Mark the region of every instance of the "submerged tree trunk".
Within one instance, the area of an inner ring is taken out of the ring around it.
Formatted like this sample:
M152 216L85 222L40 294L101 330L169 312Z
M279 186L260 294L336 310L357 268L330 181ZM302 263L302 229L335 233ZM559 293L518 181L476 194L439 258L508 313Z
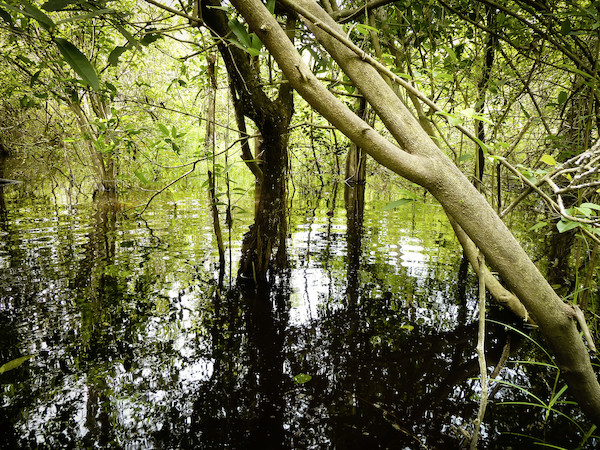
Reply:
M287 260L285 241L287 230L286 190L287 158L287 127L290 121L285 121L285 129L280 130L279 135L275 136L270 134L263 138L259 148L261 153L263 177L261 182L257 184L258 194L254 222L244 237L239 273L242 278L252 279L256 282L264 281L271 262L271 255L275 250L275 256L273 262L277 268L283 268Z
M245 133L244 117L251 118L263 138L260 147L261 171L250 161L250 166L259 181L257 188L258 192L254 223L244 237L238 277L258 283L265 281L270 267L282 267L287 260L285 245L287 216L286 211L286 190L288 130L293 111L293 101L292 88L285 80L281 84L276 98L272 99L267 95L256 64L244 50L228 44L225 40L231 32L225 11L213 7L220 7L220 2L216 0L203 2L202 17L217 40L219 49L230 78L230 88L236 110L236 118L241 132ZM295 22L288 19L287 27L292 34ZM244 159L248 161L248 151L246 147Z
M394 145L358 117L324 88L306 65L275 19L259 0L232 0L232 4L244 17L274 57L292 85L308 102L355 143L368 151L378 162L404 177L428 189L483 253L485 258L522 302L540 328L556 357L558 364L571 392L582 408L596 423L600 425L600 386L592 367L587 350L579 335L572 310L562 302L494 210L447 156L443 154L372 66L366 62L363 54L359 55L339 42L346 39L342 29L312 0L281 1L289 8L297 11L304 16L311 31L367 99L400 147Z

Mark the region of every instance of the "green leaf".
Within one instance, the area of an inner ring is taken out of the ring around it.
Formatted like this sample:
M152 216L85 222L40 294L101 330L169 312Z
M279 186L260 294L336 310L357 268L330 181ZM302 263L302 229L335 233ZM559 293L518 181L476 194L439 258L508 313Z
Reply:
M569 19L566 19L566 20L562 22L560 31L563 36L569 35L571 33L572 27Z
M527 231L535 231L546 226L548 223L544 221L540 221L528 229Z
M167 127L163 124L159 122L158 121L157 125L161 132L166 136L170 136L170 132Z
M251 40L252 45L251 46L252 49L260 51L262 49L263 45L262 41L261 41L255 33L251 33L253 34L250 34Z
M0 366L0 373L3 373L17 368L23 364L26 361L34 357L34 355L28 355L26 356L20 357L10 361Z
M19 13L31 18L35 19L43 27L47 29L53 28L55 25L53 21L46 14L41 11L36 7L26 2L21 2L23 6L23 9L20 9L2 2L0 5L7 10Z
M250 36L244 25L240 23L236 18L229 20L228 25L243 47L247 48L252 47L252 44Z
M557 164L556 160L550 155L548 154L544 154L539 160L551 166L556 166Z
M139 42L143 45L146 46L154 42L163 37L162 34L159 33L147 32Z
M138 40L128 31L120 24L116 21L114 20L110 20L113 25L122 36L125 37L130 45L134 45L139 48L140 44Z
M31 78L29 83L30 87L33 87L35 83L39 77L42 71L43 70L38 70Z
M474 157L473 156L472 154L464 154L459 157L458 162L462 162L470 160Z
M586 217L590 217L592 213L592 209L583 207L584 206L579 206L575 208L578 212Z
M463 119L456 116L452 114L442 111L438 111L434 114L438 114L443 116L446 117L446 118L448 122L451 126L455 126L462 125L463 121Z
M99 91L99 80L96 71L88 59L77 47L67 40L62 38L55 38L54 41L58 48L64 59L82 79L82 80L96 91Z
M224 11L229 12L230 8L229 8L222 6L218 6L206 5L207 9L215 9Z
M357 24L355 28L358 32L365 36L369 36L369 34L371 31L377 34L379 30L376 28L368 25L362 24Z
M600 211L600 205L592 203L589 203L585 202L587 203L583 203L579 206L581 207L593 209Z
M42 9L49 12L54 11L59 11L64 9L68 6L72 4L79 3L79 1L77 0L49 0L41 6Z
M24 13L29 16L35 19L43 28L50 29L55 27L55 25L51 18L49 17L43 12L36 7L28 4L24 4Z
M382 209L385 211L397 208L413 201L414 201L414 199L404 198L398 200L390 202L383 207Z
M559 232L560 233L562 233L580 226L580 223L562 218L556 225Z
M474 138L476 142L477 142L484 153L485 154L487 155L489 152L489 150L487 146L484 142L477 138Z
M128 50L129 46L130 45L126 45L124 46L118 46L114 48L111 52L108 57L108 61L111 66L117 66L120 57L124 52Z
M116 13L117 11L113 9L102 9L94 11L88 13L72 16L56 22L56 26L64 23L74 22L91 19L97 16Z
M134 170L134 174L143 184L147 184L147 179L146 179L141 171L138 171Z
M557 99L558 104L563 104L567 101L568 97L568 93L565 91L560 91Z
M13 27L14 23L11 15L7 12L1 8L0 9L0 18L1 18L11 27Z
M269 11L272 15L274 14L275 4L276 4L276 0L268 0L266 4L266 6Z
M301 373L293 377L295 383L299 384L303 384L309 382L312 378L312 376L308 374Z

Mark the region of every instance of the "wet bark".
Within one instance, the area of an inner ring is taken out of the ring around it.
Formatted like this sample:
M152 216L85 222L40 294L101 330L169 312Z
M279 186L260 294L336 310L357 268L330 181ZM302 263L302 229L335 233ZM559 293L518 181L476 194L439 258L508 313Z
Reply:
M217 40L219 50L230 78L230 89L240 126L245 116L254 122L262 137L260 152L262 179L257 186L258 194L254 223L244 237L238 278L256 283L266 281L269 269L285 266L287 259L285 244L287 216L286 211L286 177L288 161L287 149L288 141L288 128L293 112L293 98L291 86L285 82L281 84L276 98L272 99L267 95L255 63L246 52L234 46L226 45L225 39L230 34L225 11L207 6L220 6L220 1L213 0L203 3L202 17ZM293 30L294 22L288 19L288 29Z

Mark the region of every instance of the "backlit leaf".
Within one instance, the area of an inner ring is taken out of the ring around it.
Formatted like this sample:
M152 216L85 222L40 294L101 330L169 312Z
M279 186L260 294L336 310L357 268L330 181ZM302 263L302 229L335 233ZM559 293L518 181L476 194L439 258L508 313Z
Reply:
M390 202L383 207L384 212L385 211L397 208L413 201L415 200L407 198L403 198L398 200Z
M33 358L34 355L28 355L26 356L20 357L10 361L0 366L0 373L3 373L17 368L23 364L26 361L32 358Z
M535 231L546 226L547 224L548 223L544 221L540 221L528 229L527 231Z
M550 155L549 154L545 154L539 159L543 162L551 166L556 166L557 164L556 160Z
M55 38L54 41L58 48L64 59L82 79L82 80L96 91L99 91L99 80L96 71L88 59L77 47L67 40L62 38Z
M301 373L293 377L295 383L299 384L303 384L309 382L312 378L312 376L308 374Z

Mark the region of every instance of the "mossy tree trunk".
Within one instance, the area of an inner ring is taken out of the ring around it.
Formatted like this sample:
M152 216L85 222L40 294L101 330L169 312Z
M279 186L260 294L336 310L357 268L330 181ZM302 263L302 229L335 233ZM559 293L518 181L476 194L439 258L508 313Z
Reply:
M291 86L283 79L275 98L269 97L259 71L259 65L246 51L228 44L224 39L231 34L226 13L220 9L212 8L208 6L220 6L220 1L211 0L203 3L202 17L217 40L220 53L224 61L230 80L230 88L237 114L253 121L262 136L259 155L261 160L262 177L257 184L258 192L254 223L244 237L238 277L258 283L266 281L269 268L284 266L287 260L285 244L287 216L286 211L286 179L288 160L287 150L288 144L288 128L293 112L293 94ZM287 28L293 31L295 21L288 19Z

